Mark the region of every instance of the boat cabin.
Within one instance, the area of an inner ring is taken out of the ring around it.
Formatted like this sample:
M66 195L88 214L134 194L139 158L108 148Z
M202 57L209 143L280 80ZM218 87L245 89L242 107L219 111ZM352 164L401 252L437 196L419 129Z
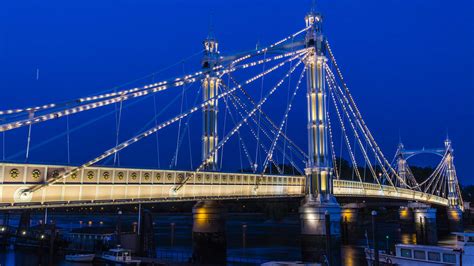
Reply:
M110 260L117 261L123 261L125 262L130 261L132 260L131 255L131 251L126 249L118 248L114 248L116 249L111 249L108 251L103 253L103 257Z
M431 262L435 264L439 263L445 265L459 265L460 261L460 252L456 250L451 248L434 246L416 245L396 244L396 257L427 262Z
M465 232L461 233L459 232L455 232L457 233L452 233L457 236L456 237L456 249L461 250L462 250L462 261L463 265L474 265L474 232Z

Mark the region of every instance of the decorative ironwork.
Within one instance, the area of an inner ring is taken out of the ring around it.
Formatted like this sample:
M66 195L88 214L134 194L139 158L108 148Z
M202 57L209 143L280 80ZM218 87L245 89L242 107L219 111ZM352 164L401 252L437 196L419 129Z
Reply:
M87 178L90 180L94 178L94 172L92 171L88 171L87 174Z
M38 179L41 175L41 171L38 169L34 169L32 172L32 176L34 179Z
M20 172L19 171L17 168L14 168L10 170L10 177L14 179L16 179L19 175Z

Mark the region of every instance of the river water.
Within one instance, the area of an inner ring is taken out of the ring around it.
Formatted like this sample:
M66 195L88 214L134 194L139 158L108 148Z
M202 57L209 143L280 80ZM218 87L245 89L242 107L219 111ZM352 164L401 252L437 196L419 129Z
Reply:
M299 218L297 214L290 214L280 221L270 220L264 214L229 213L227 219L227 253L229 265L258 265L264 262L277 260L296 261L300 259L300 229ZM154 233L157 245L157 257L167 261L184 262L190 257L192 250L192 214L169 214L159 213L154 215ZM114 226L118 218L114 215L74 215L59 214L48 217L54 220L61 231L65 232L73 228L88 226ZM370 223L365 223L365 226L361 226L358 237L349 244L342 244L342 257L343 265L366 265L363 252L363 248L367 245L366 231L370 230ZM393 247L394 243L412 243L416 242L414 234L404 234L399 231L399 224L395 221L378 222L377 228L380 248ZM0 265L40 265L38 251L17 250L1 250L0 255ZM57 256L52 260L45 263L51 265L88 265L65 262L63 256ZM137 220L137 216L123 214L121 219L123 223L131 224ZM42 216L32 216L32 224L38 223ZM19 221L12 219L9 224L15 225ZM440 238L445 241L451 238Z

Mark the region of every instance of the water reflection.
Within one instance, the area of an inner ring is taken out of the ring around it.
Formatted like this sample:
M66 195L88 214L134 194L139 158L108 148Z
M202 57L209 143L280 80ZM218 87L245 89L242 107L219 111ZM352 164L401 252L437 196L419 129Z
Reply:
M226 227L228 263L234 265L256 265L268 261L275 260L296 261L301 259L300 240L300 228L298 215L292 215L280 221L268 220L264 215L256 214L228 214ZM192 216L188 214L156 214L155 219L155 226L154 230L157 246L157 257L170 261L186 262L192 252ZM364 250L367 245L372 246L371 228L370 223L364 223L357 227L358 232L352 234L360 236L348 245L342 245L342 263L349 266L366 265ZM411 244L416 244L416 235L412 233L403 233L399 231L399 224L395 221L378 223L378 241L379 247L392 249L396 243ZM61 232L80 227L79 221L91 221L95 225L112 226L116 220L113 216L90 215L86 217L77 215L56 215L55 220L57 225L62 228ZM39 261L47 258L39 258L37 249L30 251L14 250L0 250L0 265L39 265ZM135 215L123 215L122 222L131 224L137 220ZM63 261L62 257L55 258L54 265L79 265ZM440 244L449 245L454 240L451 235L446 238L441 238ZM81 226L87 226L86 222ZM34 219L33 224L37 223ZM43 217L37 217L38 220Z
M410 233L401 233L400 236L400 243L403 244L416 244L416 234Z

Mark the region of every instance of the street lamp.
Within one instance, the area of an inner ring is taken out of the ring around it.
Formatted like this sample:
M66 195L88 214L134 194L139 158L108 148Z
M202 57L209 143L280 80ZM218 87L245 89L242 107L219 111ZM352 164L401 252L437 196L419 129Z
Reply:
M374 256L374 264L375 266L379 266L379 255L376 238L376 224L375 219L377 215L377 213L375 210L371 212L372 218L372 224L373 238Z

